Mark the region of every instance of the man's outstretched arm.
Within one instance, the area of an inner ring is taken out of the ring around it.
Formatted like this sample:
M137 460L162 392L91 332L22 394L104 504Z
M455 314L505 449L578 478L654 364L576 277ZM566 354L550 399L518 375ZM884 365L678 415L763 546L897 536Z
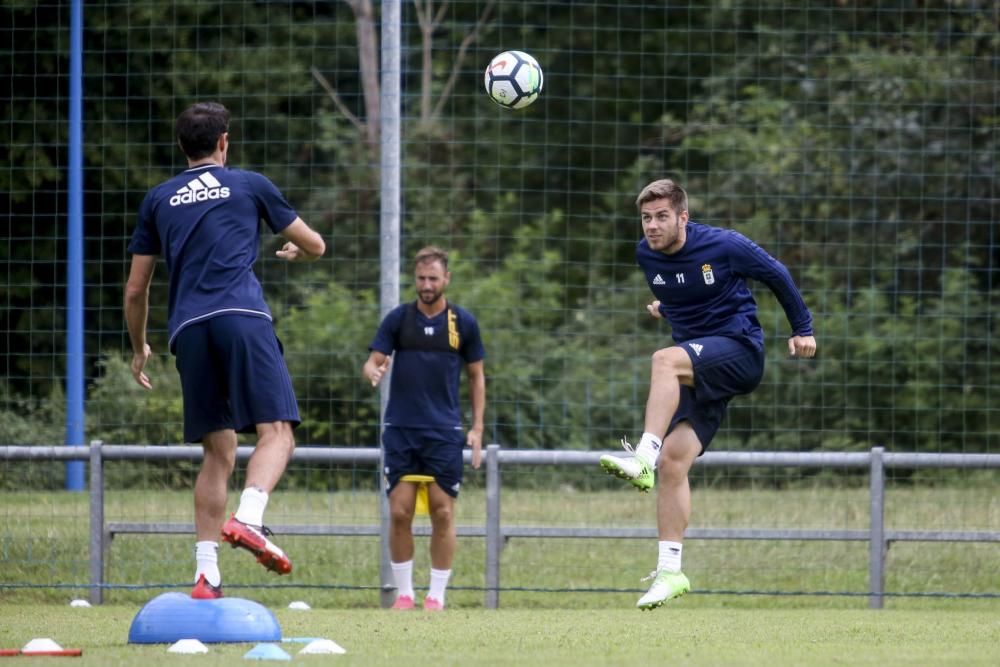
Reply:
M149 290L156 262L156 255L133 255L129 276L125 287L124 308L126 323L133 352L131 368L134 379L141 386L147 389L152 389L151 382L144 372L144 367L151 353L146 337L146 329L149 306Z

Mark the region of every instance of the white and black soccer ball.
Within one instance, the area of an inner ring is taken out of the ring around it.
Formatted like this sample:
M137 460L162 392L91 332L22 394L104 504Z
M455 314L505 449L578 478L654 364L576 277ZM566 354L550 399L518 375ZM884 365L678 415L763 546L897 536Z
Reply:
M505 108L516 109L526 107L536 100L543 88L543 72L537 61L530 55L521 51L505 51L494 57L486 69L484 76L484 83L486 91L493 101Z

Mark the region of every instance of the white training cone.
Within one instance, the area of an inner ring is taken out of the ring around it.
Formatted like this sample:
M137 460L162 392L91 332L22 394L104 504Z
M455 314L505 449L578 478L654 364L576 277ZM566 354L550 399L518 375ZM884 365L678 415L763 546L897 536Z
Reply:
M299 651L299 655L306 654L346 654L346 650L342 647L332 640L326 639L318 639L311 642Z
M311 609L310 605L303 601L292 601L288 606L289 609L298 610L309 610Z
M168 648L168 652L182 654L191 654L208 653L208 648L202 642L196 639L182 639L177 641Z
M75 599L70 602L70 607L86 608L90 608L91 604L87 600L81 599Z
M34 638L22 647L22 654L43 653L62 652L62 647L53 640L49 638Z
M28 656L59 656L64 657L68 656L73 657L82 655L82 649L76 648L65 649L50 638L34 638L25 645L20 651L21 655Z

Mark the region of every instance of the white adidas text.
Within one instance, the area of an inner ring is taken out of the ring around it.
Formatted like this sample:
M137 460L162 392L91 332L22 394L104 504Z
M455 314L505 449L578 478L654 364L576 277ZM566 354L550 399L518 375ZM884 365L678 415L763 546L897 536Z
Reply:
M230 188L224 186L210 173L203 173L178 190L176 194L171 197L169 202L172 207L180 205L219 199L224 199L230 196Z

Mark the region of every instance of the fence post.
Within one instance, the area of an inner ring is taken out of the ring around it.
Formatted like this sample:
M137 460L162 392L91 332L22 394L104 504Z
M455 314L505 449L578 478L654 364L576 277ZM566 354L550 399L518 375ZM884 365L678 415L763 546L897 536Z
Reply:
M403 74L401 62L401 39L402 11L400 2L384 2L381 9L381 37L380 58L381 64L379 109L380 115L378 119L368 119L369 123L378 122L381 136L379 157L380 199L379 228L380 232L380 316L385 317L399 302L399 287L401 196L401 82ZM389 547L389 511L384 482L380 482L381 549L380 562L380 603L383 608L390 607L396 599L395 579L392 574ZM379 442L380 446L391 381L392 369L380 384L380 399ZM384 480L384 464L380 458L379 479Z
M500 485L499 454L500 446L496 444L488 444L486 454L486 539L485 608L490 609L497 609L499 602L499 585L500 553L502 546L502 536L500 532Z
M387 482L385 474L384 449L380 447L378 466L378 482L380 529L380 545L379 549L380 559L379 577L380 587L380 607L386 609L392 606L396 598L397 589L391 567L391 559L389 545L390 520L387 490Z
M870 483L870 527L869 560L869 609L882 609L884 602L884 574L886 549L885 544L884 514L885 476L883 455L884 447L872 447L871 452Z
M105 532L104 509L104 481L102 451L103 443L99 440L92 440L90 444L89 508L90 520L89 543L90 567L90 577L89 600L92 604L101 604L103 600L103 581L105 548L104 539Z

